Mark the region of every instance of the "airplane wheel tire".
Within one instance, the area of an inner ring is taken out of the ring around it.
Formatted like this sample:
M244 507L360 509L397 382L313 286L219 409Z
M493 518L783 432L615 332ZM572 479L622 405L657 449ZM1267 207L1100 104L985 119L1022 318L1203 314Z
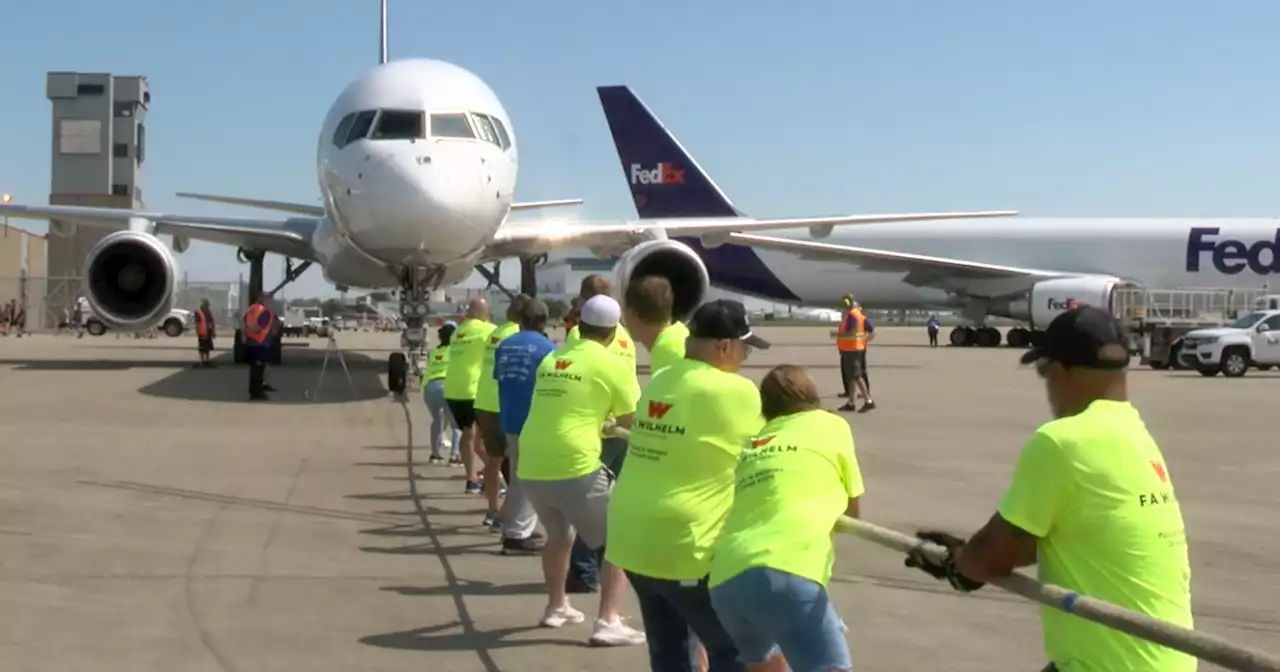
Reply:
M407 360L404 354L397 352L390 355L388 359L388 388L393 394L402 395L405 393L407 382Z
M1011 329L1006 336L1006 341L1009 346L1013 348L1025 348L1029 343L1029 332L1021 327Z
M963 347L971 345L972 339L969 328L963 327L956 327L951 332L949 336L949 340L952 346Z
M999 330L991 327L986 327L976 330L976 342L979 347L989 348L998 347L1001 343L1002 339L1002 335Z

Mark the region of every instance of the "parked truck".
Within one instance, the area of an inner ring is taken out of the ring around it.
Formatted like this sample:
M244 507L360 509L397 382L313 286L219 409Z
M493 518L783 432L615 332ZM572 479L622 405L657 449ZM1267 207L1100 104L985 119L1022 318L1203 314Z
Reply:
M1271 312L1280 312L1280 294L1270 294L1265 290L1206 288L1176 289L1152 289L1137 287L1116 288L1112 298L1112 308L1129 336L1132 352L1140 357L1141 363L1155 369L1196 369L1205 375L1215 375L1219 372L1232 376L1239 375L1259 361L1250 357L1241 371L1239 358L1229 358L1231 373L1227 373L1220 354L1204 357L1200 354L1213 334L1223 335L1229 332L1238 335L1267 321Z

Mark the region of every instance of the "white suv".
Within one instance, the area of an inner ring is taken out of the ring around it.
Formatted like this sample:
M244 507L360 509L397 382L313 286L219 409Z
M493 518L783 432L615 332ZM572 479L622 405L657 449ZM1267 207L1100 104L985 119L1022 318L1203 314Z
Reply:
M1224 327L1191 331L1183 338L1179 358L1185 366L1196 369L1203 375L1209 377L1222 373L1225 377L1239 377L1244 375L1251 366L1265 371L1280 365L1280 310L1254 311L1241 317L1231 325Z

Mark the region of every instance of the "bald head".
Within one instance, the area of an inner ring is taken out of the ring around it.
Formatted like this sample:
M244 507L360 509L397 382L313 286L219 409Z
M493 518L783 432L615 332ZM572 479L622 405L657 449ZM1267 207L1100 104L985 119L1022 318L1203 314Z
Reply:
M762 413L766 420L771 420L777 417L821 408L821 401L815 382L803 367L792 365L781 365L771 370L762 381L760 385Z
M582 281L580 288L580 297L585 300L597 295L611 295L611 285L608 279L599 274L592 274L585 277Z
M488 319L490 313L490 309L487 300L481 296L476 296L469 301L466 316L473 319Z

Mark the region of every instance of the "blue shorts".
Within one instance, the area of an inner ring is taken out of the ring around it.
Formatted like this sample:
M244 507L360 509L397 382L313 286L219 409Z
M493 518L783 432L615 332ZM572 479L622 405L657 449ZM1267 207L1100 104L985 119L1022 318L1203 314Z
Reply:
M721 624L734 641L744 662L751 664L764 662L776 648L781 651L793 672L825 672L829 670L852 670L852 662L840 620L829 600L826 589L816 582L774 569L757 567L750 569L711 589L711 600Z

